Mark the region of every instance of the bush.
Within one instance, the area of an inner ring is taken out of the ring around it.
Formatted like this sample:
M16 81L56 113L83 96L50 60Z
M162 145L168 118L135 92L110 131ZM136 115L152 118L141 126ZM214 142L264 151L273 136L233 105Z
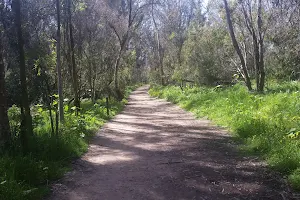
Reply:
M48 182L60 178L69 168L69 162L73 159L80 156L88 150L88 140L99 127L103 125L105 121L120 112L127 100L119 102L113 99L110 100L110 116L106 115L105 99L101 99L95 104L88 100L82 101L82 105L79 116L75 116L75 111L67 105L65 107L65 123L59 127L59 134L53 137L49 114L49 110L40 105L32 106L32 112L35 136L30 139L30 153L23 155L21 151L19 139L20 113L20 109L13 105L8 112L10 121L11 129L13 133L13 143L11 149L4 154L0 156L0 199L11 200L27 200L40 199L50 190L45 186ZM135 88L133 86L125 91L127 96ZM53 107L53 116L55 109Z

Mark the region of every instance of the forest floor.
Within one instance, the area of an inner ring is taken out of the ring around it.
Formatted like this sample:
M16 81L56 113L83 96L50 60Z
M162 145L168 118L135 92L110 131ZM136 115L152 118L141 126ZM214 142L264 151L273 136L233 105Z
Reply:
M122 112L106 124L97 134L90 144L89 151L80 159L73 162L73 171L69 172L63 179L52 185L52 195L47 199L72 200L131 200L135 199L142 200L177 200L208 199L212 200L225 199L284 199L292 199L289 189L279 176L269 171L264 163L255 157L242 156L237 149L237 145L226 131L214 125L209 120L197 120L193 115L170 103L150 97L147 92L149 87L145 86L138 89L130 95L128 104Z

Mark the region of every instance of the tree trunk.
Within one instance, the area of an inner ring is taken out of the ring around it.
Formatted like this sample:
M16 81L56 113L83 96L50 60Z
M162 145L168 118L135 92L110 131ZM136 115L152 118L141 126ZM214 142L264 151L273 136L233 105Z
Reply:
M225 7L226 15L229 31L232 41L234 47L240 59L241 64L243 73L244 73L244 80L249 91L253 90L252 89L251 81L249 76L248 71L247 69L245 60L242 54L242 52L238 44L234 31L231 18L230 11L227 0L223 0L224 2Z
M61 56L60 52L61 46L61 31L60 12L60 0L56 0L57 16L57 50L56 48L57 54L57 83L58 87L59 103L58 107L59 111L59 119L61 123L64 121L64 110L63 91L62 84L61 65Z
M152 17L155 29L156 34L157 48L157 54L159 62L160 78L161 85L164 85L165 83L164 78L163 61L162 50L160 42L160 37L159 32L156 21L154 15L154 2L152 2Z
M247 12L244 4L241 2L245 19L245 23L249 32L250 33L252 37L253 49L253 53L255 65L256 90L259 92L263 92L264 88L265 80L264 59L264 40L262 32L262 16L261 18L262 12L262 5L261 0L258 0L257 9L258 7L257 18L257 31L255 28L254 22L252 16L252 10L251 5L247 4L249 15Z
M12 9L14 10L15 14L15 24L17 32L18 42L19 59L20 71L21 95L21 141L24 153L28 152L28 145L29 139L33 134L32 119L30 111L30 107L28 97L26 78L26 68L25 61L24 44L22 32L21 21L21 9L20 0L13 0L12 3Z
M264 57L264 40L262 32L262 1L260 0L258 2L258 23L257 21L258 26L259 44L259 57L260 71L260 76L259 85L257 89L259 92L263 92L265 85L265 74Z
M257 91L259 90L260 80L260 60L259 56L260 58L259 46L257 41L257 37L253 29L252 33L253 45L254 58L255 64L255 71L256 85Z
M5 85L5 68L3 60L3 56L2 51L3 53L2 44L2 33L0 28L0 150L5 149L10 143L11 137L9 121L7 113L7 103Z
M78 90L78 81L76 65L74 48L75 44L74 46L73 28L72 21L71 4L71 0L68 0L68 17L69 25L70 43L71 63L72 65L72 75L74 94L74 106L77 106L75 107L80 108L80 102Z
M161 85L165 85L164 71L163 62L163 49L161 47L159 39L159 34L157 31L158 50L159 59L160 67L160 73L161 81Z
M264 63L264 54L263 52L259 52L261 53L260 60L260 84L258 90L259 92L263 92L264 91L265 83L265 78L266 76L264 66L265 68ZM262 47L260 48L263 48L263 44L261 44Z
M121 45L121 47L118 53L114 68L114 86L116 94L117 99L120 101L123 99L123 95L119 87L119 81L118 77L119 67L120 62L123 50L123 45Z
M92 101L94 105L96 102L96 93L95 84L97 77L97 72L95 71L94 73L96 74L93 76L92 85Z
M64 25L64 46L66 46L66 52L65 56L67 64L68 70L68 76L69 74L68 78L71 83L73 88L72 72L71 55L70 39L69 38L70 34L69 33L69 24L67 20L66 23Z
M92 96L93 90L93 76L92 65L88 54L87 57L87 62L86 60L88 67L88 82L91 94L91 99L94 104L93 98L93 94Z

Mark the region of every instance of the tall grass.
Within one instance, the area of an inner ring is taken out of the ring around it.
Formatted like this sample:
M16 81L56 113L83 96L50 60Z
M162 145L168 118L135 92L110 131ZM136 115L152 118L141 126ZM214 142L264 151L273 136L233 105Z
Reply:
M48 184L53 180L60 178L69 168L69 164L72 159L80 156L87 151L89 138L110 118L120 112L127 101L125 99L120 102L113 99L110 100L110 116L106 115L105 99L99 100L94 104L90 101L86 100L82 101L80 113L77 117L74 110L68 106L65 106L65 123L59 127L59 133L57 137L50 136L52 131L49 115L49 111L41 105L37 105L32 107L34 130L34 136L30 141L30 153L23 155L21 151L19 139L20 111L15 105L9 109L9 117L14 140L11 149L4 154L0 155L0 200L31 200L40 199L49 192ZM126 98L135 87L131 87L126 90Z
M269 85L265 94L258 94L250 93L241 85L225 88L212 88L202 87L181 89L174 86L165 87L155 86L150 90L150 94L157 97L164 98L171 102L179 104L183 108L194 113L198 117L207 117L212 120L217 124L225 127L231 131L234 137L243 141L244 143L243 149L255 154L261 155L268 163L270 167L288 176L289 180L293 187L300 190L300 82L290 82L292 83L275 84Z

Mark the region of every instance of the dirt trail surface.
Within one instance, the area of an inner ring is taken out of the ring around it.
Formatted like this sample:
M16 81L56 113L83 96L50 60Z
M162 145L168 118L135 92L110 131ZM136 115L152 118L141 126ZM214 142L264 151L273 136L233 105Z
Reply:
M87 153L73 164L74 170L66 175L61 181L52 186L53 194L47 199L68 200L189 200L248 199L290 199L284 189L284 185L275 177L266 172L265 166L256 159L243 157L238 154L235 146L227 133L206 120L196 120L193 115L168 102L150 97L147 92L148 87L141 87L130 95L128 104L122 113L106 124L99 132L91 143Z

